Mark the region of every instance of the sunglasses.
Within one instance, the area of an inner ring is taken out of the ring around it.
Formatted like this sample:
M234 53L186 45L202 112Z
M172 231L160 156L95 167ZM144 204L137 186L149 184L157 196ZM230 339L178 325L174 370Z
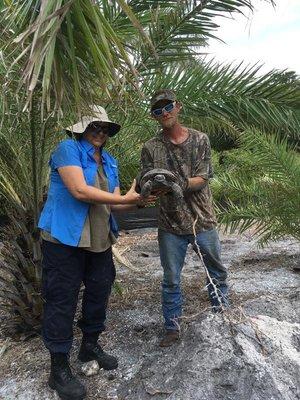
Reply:
M152 110L152 114L156 117L160 116L164 113L162 112L170 112L174 109L176 105L176 101L170 103L165 106L164 107Z
M88 126L94 130L90 133L93 135L96 135L100 133L102 133L108 135L109 133L109 126L103 126L99 124L94 123L90 123Z

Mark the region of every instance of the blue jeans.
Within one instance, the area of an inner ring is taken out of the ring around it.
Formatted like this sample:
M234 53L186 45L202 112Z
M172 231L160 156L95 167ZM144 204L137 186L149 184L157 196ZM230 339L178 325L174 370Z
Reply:
M188 245L190 243L194 246L195 239L193 235L177 235L158 229L158 236L161 264L164 272L162 286L162 307L166 330L178 330L179 326L178 320L182 314L182 296L180 284L181 274ZM228 306L228 287L226 283L227 271L221 260L221 247L219 237L216 229L198 233L196 239L206 267L212 279L218 290L216 296L213 286L207 281L208 294L213 308L216 310L220 307L220 301L224 306Z

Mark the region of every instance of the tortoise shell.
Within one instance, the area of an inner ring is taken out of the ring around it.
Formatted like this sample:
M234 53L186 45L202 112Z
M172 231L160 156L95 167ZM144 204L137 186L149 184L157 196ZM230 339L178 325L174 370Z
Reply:
M146 172L142 174L138 182L140 188L141 196L146 197L158 190L165 189L169 189L169 192L177 197L184 197L181 189L177 182L176 175L169 171L165 169L156 168Z

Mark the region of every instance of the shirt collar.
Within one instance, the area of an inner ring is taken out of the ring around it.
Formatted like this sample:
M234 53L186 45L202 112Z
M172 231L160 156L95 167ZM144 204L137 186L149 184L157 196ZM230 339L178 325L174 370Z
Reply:
M86 151L89 155L93 156L93 155L95 151L94 146L86 140L81 138L80 143L82 146Z
M93 158L94 152L95 154L95 149L93 145L86 140L85 139L81 139L80 142L82 146L89 155ZM104 149L102 148L101 147L100 152L103 164L104 163L106 163L106 152L102 150Z
M157 136L159 139L160 140L164 143L173 145L175 144L171 142L164 134L162 128L161 130L157 132ZM186 128L188 129L188 133L189 135L187 139L185 140L187 140L191 137L191 133L190 128Z

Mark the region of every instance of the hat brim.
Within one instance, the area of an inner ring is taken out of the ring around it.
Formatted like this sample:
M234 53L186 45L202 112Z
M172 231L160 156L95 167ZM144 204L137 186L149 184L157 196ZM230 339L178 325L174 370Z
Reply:
M155 107L157 103L163 100L167 100L172 102L177 101L175 93L174 93L170 91L166 91L168 92L163 92L153 96L150 101L150 106L151 110Z
M120 125L109 120L100 120L97 118L87 117L83 117L81 121L73 125L66 128L65 129L65 130L76 134L80 134L84 132L89 124L92 122L104 122L108 124L109 128L108 136L112 137L116 135L119 131L121 129L121 125Z
M120 131L121 127L122 126L118 124L113 122L109 122L109 131L108 136L112 137L113 136L114 136Z

